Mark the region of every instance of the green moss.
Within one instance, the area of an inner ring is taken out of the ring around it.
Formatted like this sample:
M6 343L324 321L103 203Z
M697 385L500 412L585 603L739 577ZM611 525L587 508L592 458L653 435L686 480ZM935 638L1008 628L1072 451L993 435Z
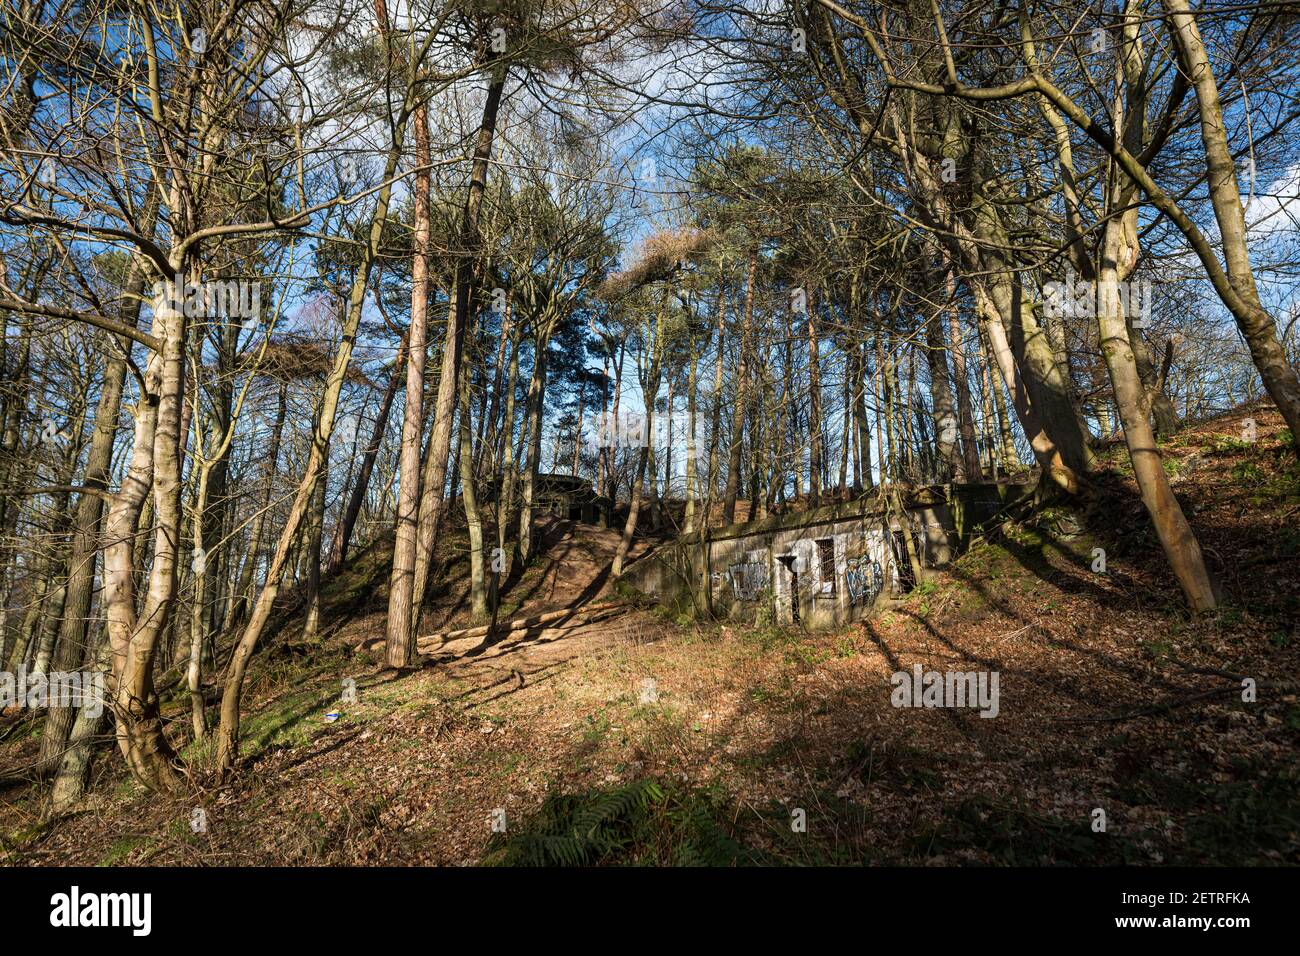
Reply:
M118 840L113 843L100 861L98 865L104 867L116 866L123 864L134 850L145 845L147 841L141 837L127 837Z

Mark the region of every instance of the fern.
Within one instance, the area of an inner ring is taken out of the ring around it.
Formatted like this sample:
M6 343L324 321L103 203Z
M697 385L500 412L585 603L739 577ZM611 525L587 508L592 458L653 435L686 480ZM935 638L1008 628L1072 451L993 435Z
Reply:
M659 865L728 866L748 861L744 849L719 825L720 801L710 792L685 789L646 778L614 789L576 794L551 794L540 809L518 832L494 836L483 861L487 865L519 866Z

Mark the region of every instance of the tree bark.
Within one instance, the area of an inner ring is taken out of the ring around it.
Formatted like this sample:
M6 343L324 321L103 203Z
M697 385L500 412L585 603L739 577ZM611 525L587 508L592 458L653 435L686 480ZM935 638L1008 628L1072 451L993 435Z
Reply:
M748 397L748 377L747 358L750 345L758 254L756 247L749 254L745 300L740 339L738 346L735 390L736 398L733 408L726 484L723 506L723 525L729 525L735 521L736 504L740 487L740 474L744 427L746 418Z
M471 620L476 623L484 620L489 616L488 593L485 563L483 529L477 494L476 479L474 472L470 407L469 370L465 368L461 375L461 407L459 437L460 445L459 464L461 476L461 497L468 528L471 590Z
M174 764L175 756L165 735L153 682L153 668L159 639L171 626L175 609L178 555L181 533L181 425L184 384L186 317L178 306L182 298L178 276L189 275L184 263L174 263L175 273L160 280L162 296L155 302L152 331L160 346L151 354L143 379L141 401L137 408L135 440L126 478L110 506L106 525L105 606L113 655L114 692L112 702L118 743L133 777L152 790L169 791L182 781ZM134 540L138 518L151 489L154 533L152 558L143 606L137 614L134 579L136 572Z
M807 330L809 357L809 440L810 444L809 485L810 504L814 507L818 506L825 476L825 463L823 459L823 443L821 413L821 391L819 347L815 316L814 290L810 288L807 294Z
M277 409L272 428L265 464L266 489L251 526L247 554L242 564L238 581L234 591L236 604L229 623L230 628L237 628L246 620L250 611L253 578L259 558L267 515L272 506L277 466L287 412L287 383L282 382L278 389Z
M534 349L534 363L527 394L523 441L524 461L517 543L518 558L525 563L532 557L533 549L532 535L533 529L532 507L534 502L537 477L540 471L541 442L546 382L547 353L553 320L549 318L539 330Z
M407 122L415 105L408 89L408 99L397 114L382 180L386 184L378 191L368 235L352 285L339 349L327 378L305 473L289 511L267 573L266 582L259 595L248 623L236 644L229 666L222 698L217 743L217 765L222 776L232 771L238 758L240 716L239 711L244 679L248 664L271 614L292 544L297 536L316 483L324 467L324 452L335 421L339 397L350 362L362 314L372 268L379 251L392 194L391 182L400 158Z
M74 520L63 611L52 669L67 672L90 658L87 640L98 553L100 524L104 509L104 497L89 490L80 495ZM105 490L108 485L127 368L124 354L130 342L113 338L114 347L123 351L108 356L95 417L94 430L85 466L83 484L89 489ZM65 747L77 713L74 708L52 706L45 721L37 770L43 776L53 771L62 763ZM143 278L137 267L132 270L124 295L121 319L133 327L138 323Z
M412 122L415 132L417 173L414 186L412 292L404 410L399 463L399 484L393 557L390 577L385 662L390 669L408 667L414 652L414 590L421 491L421 449L423 421L424 372L427 355L427 317L431 286L429 275L431 244L430 198L431 173L427 168L431 160L427 105L422 103L414 111ZM445 378L440 384L440 413L443 397L451 388ZM449 316L449 330L456 320Z
M389 636L395 647L386 655L391 667L396 660L410 660L433 557L433 549L443 510L453 420L457 404L458 380L466 328L472 319L479 244L479 221L506 74L504 64L498 62L492 69L475 146L467 197L463 211L455 279L449 308L433 427L426 456L419 511L416 559L411 590L412 608L401 635L390 623Z
M1107 224L1098 295L1098 322L1102 348L1110 374L1130 456L1141 495L1166 555L1192 609L1198 612L1212 610L1217 604L1200 547L1170 486L1150 422L1145 400L1146 394L1138 375L1122 310L1115 292L1119 228L1114 221Z
M1198 103L1202 141L1206 153L1209 195L1219 231L1228 280L1237 301L1225 301L1237 322L1268 393L1278 407L1293 435L1300 435L1300 381L1278 339L1274 319L1262 306L1249 258L1244 212L1216 80L1194 16L1185 0L1161 0L1170 16L1166 22L1183 70L1192 85ZM1300 442L1295 443L1295 452L1300 456Z
M926 320L926 357L930 375L931 405L935 431L936 447L940 461L946 466L949 476L958 480L965 480L964 461L959 453L958 444L960 434L956 411L956 403L950 383L945 340L942 328L942 310L935 310Z
M357 520L366 498L375 462L384 437L395 396L403 377L403 370L409 354L408 333L403 335L389 381L381 400L369 442L363 455L361 466L344 513L335 529L327 569L327 574L334 575L341 570L346 559Z
M326 496L328 483L329 455L327 442L324 465L313 492L307 523L306 546L307 580L306 610L302 640L308 643L315 642L319 635L321 587L321 550L324 520L327 501Z
M947 270L945 279L947 298L948 328L948 344L953 363L954 388L957 402L958 421L965 476L967 480L978 480L982 474L974 425L974 420L956 289L956 277L951 265Z

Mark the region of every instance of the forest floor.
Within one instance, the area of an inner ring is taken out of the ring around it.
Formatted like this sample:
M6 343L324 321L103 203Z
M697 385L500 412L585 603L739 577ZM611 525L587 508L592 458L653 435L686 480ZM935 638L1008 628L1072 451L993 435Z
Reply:
M508 647L469 646L407 674L386 673L363 647L383 634L383 549L358 556L326 590L323 634L310 646L286 625L259 651L246 697L242 766L232 781L215 787L203 770L210 756L201 745L184 745L193 789L164 799L134 785L114 753L98 761L94 791L75 814L40 825L41 792L28 784L0 792L0 860L16 864L363 864L588 863L1300 864L1300 464L1276 413L1257 406L1187 429L1161 444L1167 470L1224 591L1220 610L1194 619L1186 610L1137 497L1122 448L1100 483L1102 505L1083 516L1050 506L1020 525L1005 525L894 607L858 624L815 634L768 624L679 626L641 609ZM504 596L503 618L604 598L615 532L550 523L544 554ZM899 709L891 705L890 675L919 663L927 670L995 670L1001 677L997 718L969 709ZM454 566L426 632L463 620L465 597ZM39 727L0 745L0 764L31 759ZM168 703L181 745L187 704ZM1258 440L1242 441L1242 420L1257 419ZM1257 682L1257 702L1242 701L1242 678ZM356 703L339 702L344 680L355 680ZM204 809L206 832L193 832L194 809ZM1094 573L1095 548L1105 548L1106 571Z

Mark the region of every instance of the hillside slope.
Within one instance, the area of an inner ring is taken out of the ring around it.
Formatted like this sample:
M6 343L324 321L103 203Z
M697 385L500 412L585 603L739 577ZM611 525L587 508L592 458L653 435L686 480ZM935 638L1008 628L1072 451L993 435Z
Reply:
M1106 507L1084 516L1055 507L989 536L940 577L874 619L830 633L731 625L678 629L648 612L634 612L570 638L552 639L550 657L530 660L528 641L477 672L472 657L396 677L357 649L376 626L374 614L352 614L317 647L303 648L284 635L261 654L247 729L245 770L231 784L161 801L127 780L117 759L101 761L98 788L81 813L47 827L35 826L35 795L12 791L0 814L7 861L31 863L472 863L477 862L1300 863L1300 705L1295 678L1300 660L1300 468L1277 416L1257 408L1189 429L1166 444L1166 465L1225 591L1220 610L1195 621L1186 612L1121 463L1106 487ZM997 671L1001 683L997 718L984 720L976 710L896 708L889 677L916 664L928 669ZM536 579L537 594L562 596L569 558ZM1258 419L1258 441L1239 439L1245 415ZM357 703L339 704L342 680L356 680ZM191 813L205 808L208 832L191 833ZM1256 681L1258 701L1242 701L1242 679ZM1106 550L1106 573L1093 572L1097 547Z

